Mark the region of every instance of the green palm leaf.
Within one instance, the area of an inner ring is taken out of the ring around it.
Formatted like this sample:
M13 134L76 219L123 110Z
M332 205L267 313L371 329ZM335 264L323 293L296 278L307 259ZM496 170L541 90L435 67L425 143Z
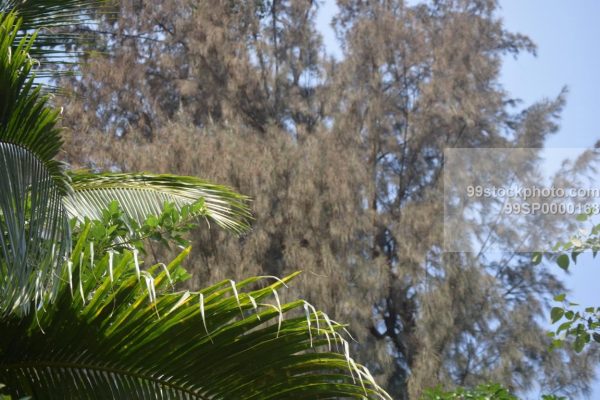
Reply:
M106 254L94 259L84 231L76 247L68 269L62 276L62 284L56 301L34 315L0 319L0 381L6 384L13 396L31 395L37 399L105 399L109 398L146 399L249 399L390 398L375 383L367 370L353 361L347 352L347 343L339 332L344 328L302 301L281 304L277 293L293 276L280 280L263 277L250 278L236 284L231 281L223 281L197 292L172 292L172 285L188 276L180 265L189 249L167 266L156 265L138 274L135 268L135 254L130 252ZM271 284L256 290L257 284L271 280Z
M146 173L136 174L107 173L101 174L79 173L71 173L73 192L65 198L64 203L70 215L82 220L86 217L90 219L100 219L101 213L113 200L117 200L127 215L141 224L150 215L157 215L161 213L165 202L173 203L178 207L191 204L203 198L208 218L222 227L235 232L241 232L247 229L250 215L247 205L247 198L237 193L225 186L213 184L197 178L171 175L159 175Z
M0 13L13 13L21 19L22 23L17 38L21 38L28 33L38 32L36 41L30 49L30 55L38 61L40 66L36 72L38 77L51 76L56 73L56 65L77 64L82 52L76 50L78 45L90 40L92 36L86 37L80 33L68 33L73 27L89 25L94 21L94 11L99 10L106 1L98 0L0 0Z
M30 75L33 62L28 56L34 37L16 38L21 23L13 14L0 14L0 314L17 310L26 311L33 299L40 300L44 291L55 289L54 275L56 267L69 249L70 237L66 212L61 202L61 196L69 191L68 177L62 171L61 164L53 159L62 143L56 125L58 113L46 107L47 100L33 84L33 79Z
M62 171L61 164L53 159L57 154L62 145L59 129L56 127L59 111L51 109L48 105L48 97L40 95L40 88L34 85L32 71L35 61L31 59L30 52L35 41L35 34L19 38L18 33L23 22L12 13L6 14L0 13L0 141L20 146L35 154L44 164L63 194L68 191L68 180Z

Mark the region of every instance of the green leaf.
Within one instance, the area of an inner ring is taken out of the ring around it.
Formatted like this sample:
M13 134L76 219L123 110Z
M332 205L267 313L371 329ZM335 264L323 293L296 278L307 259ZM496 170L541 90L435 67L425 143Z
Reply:
M576 216L576 220L582 222L583 222L587 221L588 217L588 215L586 214L579 214Z
M100 223L94 223L91 228L90 232L93 237L97 240L99 240L105 237L106 235L106 230L104 226Z
M146 219L145 224L148 226L152 228L154 228L158 226L159 222L157 217L153 215L151 215Z
M564 313L565 313L563 308L557 307L553 307L551 310L551 317L552 323L555 323L563 317Z
M568 330L572 326L572 322L570 321L569 321L562 323L558 328L557 327L556 334L558 334L564 330Z
M556 295L554 298L555 301L560 302L564 301L566 297L566 294L562 293L563 294Z
M561 254L556 260L558 266L564 270L567 270L569 266L569 259L568 255L564 254Z
M577 257L582 253L578 251L573 251L571 254L571 258L574 263L578 262L577 261Z
M580 353L583 349L586 343L585 336L583 335L578 335L575 339L573 346L574 350L578 353Z
M573 311L569 310L565 312L565 316L568 320L572 320L574 318L575 314Z

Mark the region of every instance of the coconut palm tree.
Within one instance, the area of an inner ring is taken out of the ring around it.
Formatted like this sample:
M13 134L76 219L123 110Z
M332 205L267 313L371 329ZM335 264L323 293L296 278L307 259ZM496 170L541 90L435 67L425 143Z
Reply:
M60 273L61 262L70 248L69 218L95 218L114 199L118 199L124 210L139 222L147 215L159 213L165 201L173 202L180 206L204 199L208 218L228 229L239 232L247 228L248 211L242 196L223 186L211 184L196 178L146 174L91 174L84 172L67 172L56 158L62 143L57 125L59 112L48 106L48 96L43 96L41 85L35 85L33 67L52 63L53 59L44 58L44 52L61 44L60 35L44 34L41 47L37 42L35 35L24 36L22 32L43 26L46 20L52 28L59 27L75 19L76 6L90 6L91 2L32 0L31 1L2 3L0 10L5 10L14 3L16 10L25 15L25 19L4 12L1 48L0 105L0 188L2 192L0 206L4 234L0 238L0 243L8 270L19 273L6 274L7 283L0 290L4 310L29 307L31 298L38 299L45 290L53 290L55 282L52 277ZM63 4L64 8L58 8L54 3ZM41 62L31 55L40 56ZM73 39L68 36L65 44Z
M146 174L94 174L67 171L56 159L61 144L57 113L35 80L36 56L43 66L68 39L52 33L39 34L37 43L35 29L81 21L81 6L94 5L85 1L26 0L0 2L0 383L0 394L41 399L240 399L389 398L368 372L351 358L344 327L303 300L281 303L279 294L292 278L252 277L237 283L229 279L198 291L178 291L178 284L189 277L181 265L190 247L170 262L145 267L137 255L144 250L144 238L185 230L192 218L205 217L237 233L247 228L249 216L245 197L224 186L211 184L196 178Z

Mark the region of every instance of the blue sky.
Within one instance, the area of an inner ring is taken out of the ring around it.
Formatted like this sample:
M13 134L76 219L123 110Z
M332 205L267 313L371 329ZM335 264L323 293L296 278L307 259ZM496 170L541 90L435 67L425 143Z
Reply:
M600 19L600 0L500 0L499 16L504 20L505 27L510 31L526 34L538 45L537 57L525 53L516 59L505 57L500 81L512 96L523 100L524 107L544 98L552 98L559 94L562 87L567 86L569 90L566 106L562 114L560 131L549 139L545 146L553 148L590 148L600 139ZM570 298L584 305L600 305L600 259L594 261L589 253L581 257L569 276L562 275L572 291ZM340 57L340 51L329 23L335 11L334 0L325 0L322 5L318 18L318 22L328 53ZM598 382L590 398L600 398L600 382Z

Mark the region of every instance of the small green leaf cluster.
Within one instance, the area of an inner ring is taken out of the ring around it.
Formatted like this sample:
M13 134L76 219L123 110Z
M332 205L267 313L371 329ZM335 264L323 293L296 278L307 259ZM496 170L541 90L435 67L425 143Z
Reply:
M538 252L533 253L532 260L533 265L537 265L541 263L546 255L551 257L561 269L567 271L571 265L571 263L576 264L578 256L585 251L591 251L595 258L600 248L600 224L596 224L591 227L588 233L579 233L566 242L558 242L552 247L552 251L548 253ZM585 214L579 214L576 219L580 222L584 222L589 219L589 215Z
M567 342L572 344L573 348L576 352L581 352L587 344L592 342L600 343L600 307L588 307L584 309L577 309L579 304L566 300L566 294L558 294L553 300L560 303L552 308L550 314L552 324L559 324L556 330L547 334L552 340L551 348L560 348ZM578 256L585 251L591 251L595 258L600 248L600 224L594 224L588 234L582 233L575 236L565 243L559 242L552 249L554 253L558 252L554 259L556 263L561 269L568 271L571 263L576 264ZM539 264L544 256L541 252L533 255L533 264ZM581 214L576 217L581 223L589 220L590 214Z
M551 319L553 324L561 323L555 332L549 332L548 335L552 340L552 348L562 347L567 337L573 338L573 347L576 352L581 352L585 346L592 341L600 343L600 307L588 307L583 310L573 310L572 307L578 306L578 303L567 302L565 294L561 294L554 297L554 300L562 303L561 306L556 306L551 309Z
M492 384L483 384L471 389L460 387L448 392L439 386L432 389L427 389L422 397L422 400L519 400L516 396L510 393L507 389L496 383ZM540 400L566 400L566 398L553 395L542 395Z
M189 241L182 236L196 227L197 227L196 218L200 216L208 216L203 197L201 199L189 205L185 205L178 209L174 203L165 203L162 213L158 216L149 215L140 228L143 237L156 241L170 249L171 242L181 248L189 247Z
M113 201L102 211L101 218L97 220L85 219L83 223L79 223L76 219L71 220L71 228L76 243L83 229L89 225L89 240L94 243L99 254L109 250L118 251L136 249L143 254L145 253L144 241L147 240L156 242L170 249L172 244L182 249L189 246L189 241L184 235L199 225L196 221L198 217L206 216L206 209L202 199L194 203L179 208L173 203L165 203L161 215L150 215L140 224L133 218L129 217L120 206L117 201Z
M570 266L571 262L576 264L578 256L585 251L591 251L595 258L600 248L600 224L594 224L588 233L580 233L572 237L571 239L564 243L560 242L553 247L553 252L560 252L556 259L556 262L559 267L566 271ZM590 216L587 214L581 214L576 217L579 222L583 222L588 221Z
M483 384L471 389L459 387L451 391L445 391L442 387L438 387L427 390L421 400L446 400L457 399L464 400L468 399L477 400L486 400L490 399L501 400L518 400L518 398L511 394L509 391L498 384Z

